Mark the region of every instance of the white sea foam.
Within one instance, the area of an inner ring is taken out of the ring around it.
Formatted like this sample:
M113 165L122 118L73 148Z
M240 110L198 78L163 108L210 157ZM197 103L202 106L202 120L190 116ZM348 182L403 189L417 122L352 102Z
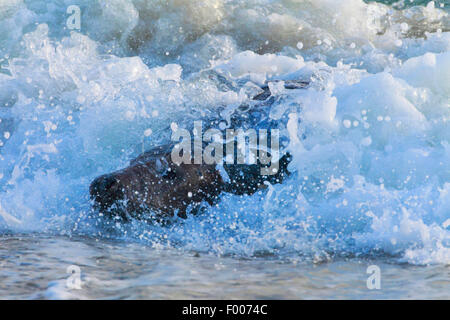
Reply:
M297 79L312 81L309 89L285 90L272 86L271 93L283 97L274 104L271 114L282 122L282 115L298 113L298 123L286 123L285 137L298 136L287 147L294 157L289 169L295 174L285 183L268 187L270 191L243 198L226 194L218 207L208 208L206 213L165 229L137 223L117 228L128 231L126 239L142 239L156 246L175 244L183 248L249 256L265 252L297 259L299 255L322 259L341 254L367 255L382 253L392 254L407 262L418 264L450 263L450 186L450 22L447 6L412 6L398 10L379 3L365 3L361 0L295 0L273 1L266 0L82 1L78 1L82 14L81 31L70 31L65 27L66 9L73 1L42 2L13 0L0 4L0 202L0 230L19 231L108 233L86 216L90 209L88 185L97 175L120 168L145 149L168 140L171 123L183 124L214 112L218 107L245 102L249 82L260 84L266 81ZM219 72L236 86L228 87L214 75Z

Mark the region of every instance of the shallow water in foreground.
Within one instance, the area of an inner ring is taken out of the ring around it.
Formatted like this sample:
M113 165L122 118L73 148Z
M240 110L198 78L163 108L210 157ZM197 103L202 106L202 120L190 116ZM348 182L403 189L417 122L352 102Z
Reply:
M54 237L31 234L4 236L0 237L0 298L5 299L201 299L432 299L450 299L450 268L442 265L424 267L405 264L392 264L388 257L364 259L338 259L329 263L294 263L268 257L241 259L167 249L161 250L138 244L82 238ZM381 290L368 290L366 283L367 279L366 268L371 265L378 265L381 271ZM66 269L71 265L77 265L81 271L81 289L68 289Z

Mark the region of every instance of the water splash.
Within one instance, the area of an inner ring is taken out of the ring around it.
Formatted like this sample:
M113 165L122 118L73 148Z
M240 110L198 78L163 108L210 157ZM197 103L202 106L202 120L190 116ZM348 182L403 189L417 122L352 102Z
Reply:
M388 6L376 2L323 0L317 1L219 1L59 1L49 2L16 0L2 3L0 9L0 104L0 230L14 232L55 232L61 234L78 233L143 241L155 246L175 246L182 249L241 256L270 255L292 259L328 260L334 257L386 254L414 264L449 263L450 259L450 146L450 78L450 41L448 7L445 2ZM124 167L130 159L146 149L168 140L172 121L182 124L213 114L223 106L238 105L250 99L249 91L254 85L273 80L301 79L312 82L307 90L275 90L271 116L284 123L286 129L282 134L291 142L286 147L295 155L290 167L293 174L288 182L249 197L225 195L217 207L206 207L203 214L167 227L151 226L136 222L129 225L119 225L92 215L88 191L89 182L98 175ZM80 5L82 23L80 32L66 30L67 5ZM297 123L287 114L298 113Z

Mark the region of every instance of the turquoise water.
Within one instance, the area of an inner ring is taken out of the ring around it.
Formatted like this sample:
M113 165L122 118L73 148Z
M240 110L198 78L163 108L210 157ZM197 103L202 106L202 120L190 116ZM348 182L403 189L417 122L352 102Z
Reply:
M391 5L395 5L400 8L416 6L424 6L428 5L431 1L427 0L407 0L403 1L393 0L387 0L383 1L365 1L368 2L379 2L385 4ZM445 5L449 5L450 3L448 0L437 0L439 1L434 1L435 4L440 6L441 4Z
M262 297L291 297L448 298L450 251L450 25L448 1L405 1L389 5L359 0L272 0L62 1L9 0L0 3L0 278L0 298L105 298L132 297L143 298L206 297ZM290 79L310 81L309 89L285 91L272 87L276 100L269 116L283 127L284 148L293 154L290 180L251 196L242 197L225 194L217 206L206 206L205 213L167 226L151 225L136 221L123 225L106 219L92 209L87 187L99 175L125 167L129 161L144 150L169 141L171 124L186 125L224 107L235 108L251 99L251 93L261 83ZM365 270L369 264L377 264L389 279L386 291L367 291ZM91 281L86 290L74 291L65 285L66 267L76 264ZM112 282L110 293L96 279L119 278L124 265L131 266L125 278ZM202 263L226 267L206 270L191 278L182 278ZM70 5L79 6L80 29L74 29L74 11L67 10ZM175 282L192 286L176 293L169 284ZM174 262L176 279L165 271ZM288 122L288 114L297 113L299 121ZM166 260L154 271L152 267L162 256ZM424 289L414 293L412 285L419 283ZM330 271L339 279L329 284ZM239 279L239 267L246 271ZM201 284L201 293L192 288ZM314 273L303 278L301 273Z

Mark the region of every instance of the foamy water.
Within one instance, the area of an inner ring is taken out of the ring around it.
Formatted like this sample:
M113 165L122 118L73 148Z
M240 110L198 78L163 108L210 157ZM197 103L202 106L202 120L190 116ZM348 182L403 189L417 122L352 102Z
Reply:
M126 242L137 242L154 248L240 257L270 256L294 263L331 261L341 257L390 257L391 261L420 265L450 265L450 4L446 1L400 1L393 5L357 0L271 0L73 1L32 1L10 0L0 3L0 233L11 234L82 235L98 239L111 238ZM269 116L283 124L282 136L289 142L283 147L294 155L290 168L293 175L287 182L251 196L224 195L216 207L208 208L204 214L178 221L170 227L152 226L136 221L121 226L92 213L88 192L89 183L97 176L126 166L129 160L148 148L168 141L172 121L181 126L208 115L223 107L234 108L251 99L256 84L290 79L311 81L309 89L286 90L276 84L270 87L276 99ZM82 12L80 31L67 29L67 6L77 4Z

